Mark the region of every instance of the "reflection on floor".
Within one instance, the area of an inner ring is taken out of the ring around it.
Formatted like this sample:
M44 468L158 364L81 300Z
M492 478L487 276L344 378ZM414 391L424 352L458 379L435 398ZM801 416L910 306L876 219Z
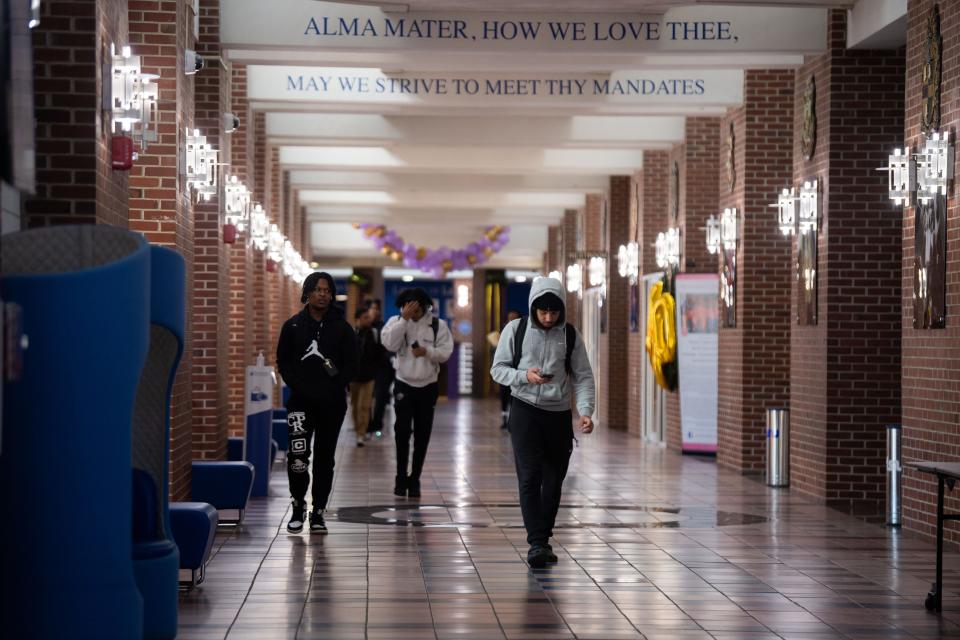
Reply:
M393 497L394 447L390 434L357 449L350 424L343 429L326 535L287 535L284 526L289 505L285 474L279 464L271 480L271 497L254 501L240 530L221 532L205 583L181 599L179 639L442 639L666 638L670 640L719 638L734 640L799 639L960 638L960 597L955 592L960 561L954 553L947 556L945 612L940 616L925 612L922 601L933 577L933 546L804 501L785 491L717 469L712 459L681 457L622 433L603 431L580 437L567 481L554 544L559 564L532 572L523 561L527 548L520 518L509 436L499 429L499 407L491 402L464 400L439 405L419 501Z

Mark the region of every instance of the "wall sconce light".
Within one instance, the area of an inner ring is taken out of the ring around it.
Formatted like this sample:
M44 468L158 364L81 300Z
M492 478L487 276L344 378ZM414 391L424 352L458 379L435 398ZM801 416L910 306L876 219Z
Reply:
M925 203L938 195L946 196L949 185L953 177L954 165L954 150L949 141L949 132L932 132L925 142L924 146L917 158L916 170L917 178L917 197L918 201Z
M209 200L217 191L217 178L218 152L207 143L205 136L201 136L198 130L194 130L193 135L187 135L185 139L184 156L185 175L188 186L195 188L202 199Z
M626 245L620 245L618 252L618 271L620 276L628 278L631 284L635 284L639 276L639 246L636 242L631 242Z
M225 213L225 217L226 223L234 225L238 233L245 233L248 222L250 205L250 193L247 189L244 183L240 182L236 175L233 175L228 178L224 187Z
M720 223L721 244L726 251L732 251L736 250L738 235L738 213L736 208L725 208L721 216Z
M563 280L563 274L559 271L554 270L550 272L547 277L555 279L561 282L562 284Z
M571 293L581 293L582 285L582 268L579 263L575 263L568 266L566 271L567 291Z
M457 305L460 309L469 306L469 288L466 284L461 284L457 286Z
M712 213L706 224L705 230L706 232L706 245L708 252L712 255L716 254L719 250L721 242L721 235L720 222Z
M111 131L116 133L118 126L120 132L138 140L142 151L147 149L147 142L156 142L158 132L153 128L158 92L156 81L160 76L141 73L141 57L132 55L130 46L123 46L119 54L111 43L111 58L108 64L105 61L104 78L110 77L109 91L105 89L103 93L104 108L111 113Z
M601 286L605 284L606 278L606 260L601 257L594 256L589 259L588 266L588 281L591 287Z
M804 182L800 190L799 201L799 230L801 234L811 230L815 231L818 227L819 213L818 180Z
M268 244L269 222L267 215L260 204L256 204L251 214L250 225L250 238L251 242L255 248L261 251L265 250Z
M279 264L283 259L283 244L285 240L285 236L279 231L277 224L270 224L267 240L267 247L268 257Z
M659 267L664 269L678 266L680 258L680 233L679 228L671 227L665 232L660 232L657 237L655 244L656 263Z
M794 234L796 223L796 204L797 200L794 187L784 188L779 195L777 203L768 206L777 208L778 212L778 218L779 228L783 236L789 236Z
M912 192L916 190L916 164L914 159L910 154L910 150L908 146L904 149L896 148L893 155L888 156L888 166L877 169L888 173L888 190L889 198L894 201L896 206L909 205L912 198Z

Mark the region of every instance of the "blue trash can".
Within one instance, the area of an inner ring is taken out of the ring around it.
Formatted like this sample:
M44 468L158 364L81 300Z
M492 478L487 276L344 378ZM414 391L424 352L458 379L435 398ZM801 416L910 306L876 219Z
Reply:
M150 249L142 236L115 227L86 225L36 229L0 237L0 283L4 299L22 307L22 327L29 340L20 379L3 384L4 443L0 459L0 565L2 569L0 612L4 637L140 638L142 634L143 605L132 567L131 516L131 420L135 394L148 348Z

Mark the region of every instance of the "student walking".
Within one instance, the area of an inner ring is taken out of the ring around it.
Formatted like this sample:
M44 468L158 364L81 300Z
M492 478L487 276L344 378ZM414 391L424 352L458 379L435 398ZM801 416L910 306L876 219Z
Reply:
M583 433L591 433L594 427L592 419L595 403L595 382L584 344L576 329L565 322L564 292L560 281L550 278L538 278L531 284L529 317L514 320L503 328L490 373L494 380L511 388L512 399L509 418L509 429L514 450L521 510L529 546L527 562L536 569L558 559L549 543L560 504L562 483L566 475L574 440L571 395L575 395L578 414L578 428Z

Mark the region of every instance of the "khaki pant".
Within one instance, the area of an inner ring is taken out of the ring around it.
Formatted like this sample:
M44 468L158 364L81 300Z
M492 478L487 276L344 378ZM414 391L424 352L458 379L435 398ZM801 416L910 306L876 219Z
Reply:
M356 434L361 437L365 435L370 421L374 387L374 380L366 382L360 382L354 381L350 386L350 391L352 410L352 415L355 427Z

